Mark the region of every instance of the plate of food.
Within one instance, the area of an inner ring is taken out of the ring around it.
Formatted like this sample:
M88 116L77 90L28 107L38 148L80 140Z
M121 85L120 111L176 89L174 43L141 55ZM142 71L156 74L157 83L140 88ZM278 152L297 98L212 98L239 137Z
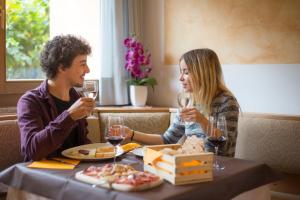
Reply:
M93 186L97 186L104 187L121 191L139 191L149 189L158 186L163 182L162 178L156 175L149 172L144 172L135 170L132 166L123 164L114 164L110 163L103 166L91 166L83 170L76 173L75 176L76 179L93 185Z
M74 159L91 161L95 160L104 160L114 158L115 154L114 146L108 143L95 143L91 144L83 145L64 150L62 153L63 156ZM117 157L123 154L124 152L121 148L117 148L117 150L116 157Z

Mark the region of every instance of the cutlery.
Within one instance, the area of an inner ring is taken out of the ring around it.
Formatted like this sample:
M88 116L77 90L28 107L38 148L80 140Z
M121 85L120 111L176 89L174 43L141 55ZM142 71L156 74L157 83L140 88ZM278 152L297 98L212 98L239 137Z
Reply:
M56 161L64 164L71 165L76 167L77 165L78 164L73 164L66 161L61 160L57 158L51 158L48 160Z

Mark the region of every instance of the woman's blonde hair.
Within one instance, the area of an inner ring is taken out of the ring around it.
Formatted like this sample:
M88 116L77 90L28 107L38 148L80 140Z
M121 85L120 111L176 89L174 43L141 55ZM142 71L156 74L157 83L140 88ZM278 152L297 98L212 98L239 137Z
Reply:
M215 96L221 92L227 92L231 93L225 85L223 77L222 69L217 54L213 51L209 49L194 49L183 54L179 61L184 60L187 66L189 73L190 80L192 89L192 96L196 104L200 104L203 108L203 111L207 113L207 114L211 114L211 106L213 100Z

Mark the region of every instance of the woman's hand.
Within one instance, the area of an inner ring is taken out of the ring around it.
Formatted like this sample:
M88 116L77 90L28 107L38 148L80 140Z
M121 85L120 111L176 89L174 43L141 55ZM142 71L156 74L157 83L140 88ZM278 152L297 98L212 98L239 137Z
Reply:
M130 140L132 136L133 132L133 130L126 126L124 126L125 138L125 140L129 139Z
M204 115L199 112L196 108L185 108L181 110L180 117L183 121L190 122L195 122L199 123L204 131L207 135L207 136L214 137L219 137L223 134L222 133L219 129L215 128L214 129L213 131L210 131L210 133L207 133L208 128L207 127L209 124L209 122Z
M188 122L196 122L200 124L203 124L204 121L207 121L204 115L199 112L196 108L190 107L192 108L183 108L179 115L182 120Z

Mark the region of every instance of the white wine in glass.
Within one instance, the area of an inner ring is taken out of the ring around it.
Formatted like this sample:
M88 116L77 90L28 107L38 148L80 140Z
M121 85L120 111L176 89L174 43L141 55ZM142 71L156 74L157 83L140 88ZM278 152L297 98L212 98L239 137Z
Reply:
M84 80L83 87L83 93L85 97L93 98L95 100L97 96L98 92L98 86L97 81L93 80L86 80L85 82Z
M177 102L180 108L179 107L178 114L179 114L183 108L185 108L191 105L192 104L192 100L189 93L184 92L180 92L177 96ZM185 122L181 119L180 118L180 123L181 125L185 125Z
M90 98L94 99L95 100L97 96L98 92L98 82L95 80L85 80L83 84L82 91L84 96ZM92 111L89 116L90 117L92 117Z

